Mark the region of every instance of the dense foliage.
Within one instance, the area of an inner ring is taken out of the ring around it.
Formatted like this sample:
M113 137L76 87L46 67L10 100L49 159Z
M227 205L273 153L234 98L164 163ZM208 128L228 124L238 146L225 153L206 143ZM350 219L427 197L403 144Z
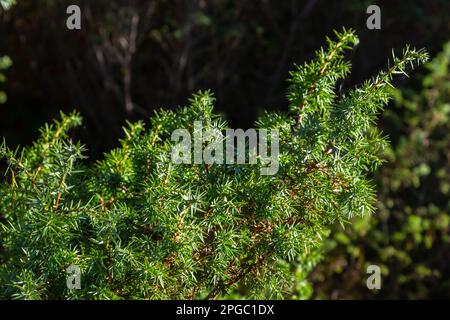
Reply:
M386 141L374 124L378 114L390 98L391 80L395 74L404 74L409 67L427 60L427 53L406 48L400 58L394 56L388 69L360 86L339 95L335 89L336 82L349 75L350 65L343 55L359 41L353 31L336 32L337 41L327 39L327 47L316 52L314 59L290 72L289 113L267 113L257 121L258 128L278 130L280 138L280 171L274 176L260 176L261 161L256 165L174 165L171 160L171 133L178 128L193 129L194 121L203 121L203 129L226 129L226 122L213 113L214 97L208 92L199 92L190 99L190 105L175 111L161 111L153 116L148 130L141 121L128 125L120 147L106 154L103 160L91 165L84 160L85 147L70 140L69 130L81 124L80 115L74 113L42 129L40 138L30 147L14 151L2 144L0 154L9 163L5 178L0 187L1 237L0 296L4 298L99 298L103 299L138 298L219 298L238 288L249 297L284 297L293 290L291 262L298 258L303 277L317 260L320 246L334 223L344 223L353 216L365 216L373 211L374 187L366 175L382 163L378 155L386 145ZM69 291L66 286L66 267L78 265L82 272L82 289ZM311 292L300 286L297 298L302 298Z
M385 111L383 118L388 135L395 138L391 146L385 150L384 158L389 161L377 172L378 192L379 196L376 215L354 220L351 227L344 230L338 227L334 233L324 262L319 266L311 278L316 284L316 297L351 298L403 298L416 299L449 297L450 289L450 269L448 264L450 248L450 93L450 43L446 43L442 52L431 62L426 65L427 74L420 77L419 90L408 88L395 91L394 106ZM377 264L382 267L383 280L382 291L370 291L365 287L366 269L368 264ZM410 86L418 86L411 82Z

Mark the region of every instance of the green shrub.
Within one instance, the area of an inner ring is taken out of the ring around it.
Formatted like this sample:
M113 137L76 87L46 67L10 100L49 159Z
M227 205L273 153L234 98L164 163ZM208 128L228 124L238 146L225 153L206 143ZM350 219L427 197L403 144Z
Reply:
M80 298L101 299L220 298L238 289L248 297L284 297L294 289L300 299L311 293L303 284L293 289L293 277L304 278L319 256L317 249L328 234L330 225L337 222L344 223L351 217L370 214L373 210L374 188L366 175L382 163L378 154L387 143L374 125L377 115L390 97L390 83L394 74L403 73L407 67L427 60L427 53L406 48L401 58L393 58L392 66L373 79L339 97L335 92L336 81L349 75L350 65L344 58L344 52L358 42L354 33L344 30L335 42L329 39L327 47L318 51L312 61L296 68L291 74L289 91L290 111L286 113L267 113L257 121L258 128L277 130L280 138L279 172L272 176L260 176L261 163L254 165L175 165L171 160L171 133L178 128L193 129L194 121L202 121L204 129L226 129L226 123L212 112L214 100L209 92L198 92L190 101L190 105L177 111L160 111L152 119L148 130L142 122L127 125L120 147L105 155L104 160L91 164L83 160L84 146L69 140L69 130L81 124L81 117L76 112L42 129L40 138L30 147L14 152L2 144L0 154L8 163L5 179L0 188L0 209L3 214L0 297L24 299ZM66 286L66 268L75 264L82 270L82 289L69 291ZM301 270L294 274L288 262L299 258Z
M392 137L396 137L392 147L385 149L385 157L389 161L377 174L379 197L375 216L354 220L352 226L344 230L336 228L325 261L319 266L312 277L316 287L316 297L357 298L408 298L412 299L435 298L448 298L450 290L448 256L450 249L450 200L450 72L450 43L446 43L443 51L431 62L426 65L428 74L421 79L422 90L403 89L395 91L395 108L386 110L383 117ZM365 287L366 267L371 264L378 264L383 270L383 283L380 291L370 291Z

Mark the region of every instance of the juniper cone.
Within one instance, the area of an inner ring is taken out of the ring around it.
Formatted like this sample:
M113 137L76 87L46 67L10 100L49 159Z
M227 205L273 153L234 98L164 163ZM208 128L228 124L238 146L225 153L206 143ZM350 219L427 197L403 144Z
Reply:
M388 103L393 76L427 60L427 53L406 47L400 57L394 56L387 70L342 95L336 94L335 83L349 74L350 64L343 55L359 42L354 32L345 30L335 33L336 40L327 39L326 47L317 51L313 60L295 68L290 74L288 94L289 112L267 113L257 121L257 128L278 130L280 138L279 172L275 175L260 175L261 164L209 165L202 164L176 165L171 162L171 133L178 128L186 128L192 133L194 121L203 121L203 130L226 129L227 123L213 112L214 97L209 91L199 92L190 99L188 106L175 111L160 111L154 115L147 129L142 122L128 123L120 147L107 153L101 161L90 163L84 159L85 147L70 140L69 130L81 124L80 114L61 115L61 119L42 128L40 138L31 146L13 151L3 143L0 149L1 157L9 163L0 189L1 237L0 298L34 299L210 299L235 296L244 292L249 298L306 298L311 292L304 278L320 257L320 246L333 223L345 224L352 215L369 215L373 211L374 189L367 175L383 162L377 155L388 142L375 125L378 113ZM71 264L81 269L81 290L69 290L66 285L67 269Z

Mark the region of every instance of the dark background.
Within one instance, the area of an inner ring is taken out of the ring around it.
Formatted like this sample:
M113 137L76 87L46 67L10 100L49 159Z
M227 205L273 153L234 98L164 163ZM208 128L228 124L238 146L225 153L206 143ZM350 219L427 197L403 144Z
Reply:
M449 34L450 1L442 0L412 1L395 0L383 1L330 1L318 0L296 1L247 1L207 0L179 1L97 0L81 1L19 0L11 10L1 14L0 55L9 55L15 65L6 72L8 79L5 88L9 98L0 108L0 135L13 145L30 143L37 136L37 130L41 125L57 116L59 110L69 111L75 108L81 112L85 120L85 127L77 133L95 158L115 145L125 119L149 118L155 108L171 108L185 104L188 97L198 89L211 89L217 97L217 110L223 112L233 127L250 127L261 109L286 109L285 88L289 69L296 63L303 63L323 44L327 35L331 36L334 29L340 30L343 26L355 29L361 40L352 57L353 75L342 84L349 87L371 76L386 66L392 49L400 50L408 43L419 48L425 47L433 54L439 50ZM66 7L71 4L78 4L82 9L82 28L79 32L66 29ZM382 15L382 30L368 30L366 26L366 8L371 4L380 5Z

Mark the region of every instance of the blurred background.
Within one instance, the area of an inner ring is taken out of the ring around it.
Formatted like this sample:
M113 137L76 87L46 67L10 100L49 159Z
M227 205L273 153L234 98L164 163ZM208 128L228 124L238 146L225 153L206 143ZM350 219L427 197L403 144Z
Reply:
M39 127L57 116L59 111L80 110L86 125L73 136L88 146L91 161L100 158L103 152L115 147L125 120L148 119L155 109L183 106L191 94L200 89L212 89L217 99L217 108L234 128L249 128L264 109L287 110L286 79L294 63L301 64L312 56L334 29L354 28L361 42L352 54L352 75L341 84L344 91L386 68L392 49L399 51L407 44L429 50L433 61L409 77L396 79L395 98L378 123L393 143L385 155L387 163L373 178L378 185L377 213L371 217L356 220L344 230L337 226L325 246L326 257L309 277L313 285L312 298L338 299L431 298L450 298L450 122L450 44L450 0L328 1L324 0L282 1L271 0L245 1L217 0L15 0L1 0L0 19L0 134L12 146L30 144L37 136ZM382 290L368 290L366 286L366 267L376 263L383 269ZM82 10L81 30L68 30L66 8L72 4L78 4ZM366 8L373 3L381 7L381 30L368 30Z

